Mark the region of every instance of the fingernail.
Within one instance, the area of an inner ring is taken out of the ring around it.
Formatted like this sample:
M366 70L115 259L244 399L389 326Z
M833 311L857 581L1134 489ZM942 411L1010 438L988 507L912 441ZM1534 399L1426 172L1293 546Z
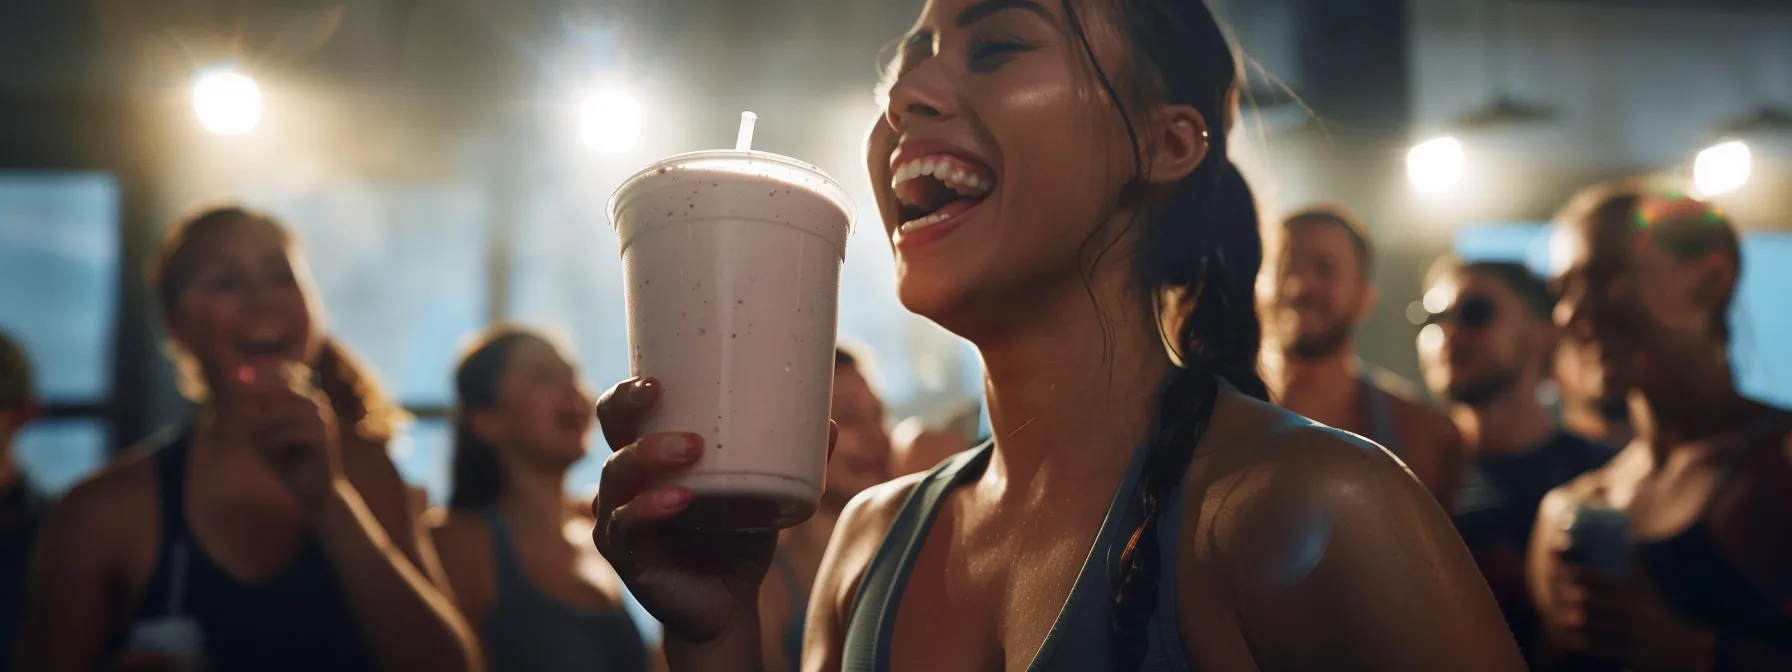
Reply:
M694 442L686 436L680 435L673 435L661 439L659 443L659 450L664 457L670 459L685 459L693 454L695 447Z
M628 400L632 403L638 404L646 402L657 383L650 379L644 377L633 382L630 387L628 394Z
M689 492L682 488L668 488L658 491L654 496L654 501L657 506L668 509L682 506L689 499Z

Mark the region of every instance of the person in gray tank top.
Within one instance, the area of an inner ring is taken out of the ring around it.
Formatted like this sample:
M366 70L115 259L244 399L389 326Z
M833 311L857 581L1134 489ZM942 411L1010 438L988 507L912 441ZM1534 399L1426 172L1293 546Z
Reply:
M643 672L649 668L649 653L631 617L622 608L621 585L603 559L578 540L592 529L588 510L565 495L567 469L584 456L591 424L589 400L568 357L542 334L515 327L497 327L480 336L460 361L455 378L458 405L455 419L452 492L445 521L434 530L436 543L459 605L480 636L489 667L497 672Z
M969 340L981 353L994 440L935 469L866 490L844 513L814 587L803 663L810 672L1021 670L1083 672L1210 669L1519 670L1523 664L1490 595L1444 512L1398 463L1370 443L1273 407L1255 370L1260 337L1252 290L1263 252L1249 188L1226 154L1239 78L1233 50L1205 4L1191 0L932 0L892 63L885 114L867 143L871 180L896 259L898 291L906 307ZM665 624L667 658L673 670L758 670L761 634L751 601L772 562L775 534L697 533L663 524L689 504L691 494L666 480L704 458L700 435L639 430L662 391L655 380L631 380L612 389L597 406L606 439L619 451L606 465L596 500L596 544L647 609Z

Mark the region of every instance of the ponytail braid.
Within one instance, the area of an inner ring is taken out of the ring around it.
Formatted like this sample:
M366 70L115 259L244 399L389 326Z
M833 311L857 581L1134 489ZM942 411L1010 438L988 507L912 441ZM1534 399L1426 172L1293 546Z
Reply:
M1227 137L1237 105L1238 60L1213 14L1201 0L1116 0L1110 6L1133 47L1132 96L1123 96L1103 70L1071 1L1061 3L1095 75L1118 111L1133 144L1136 175L1146 175L1139 134L1125 106L1127 101L1158 100L1195 106L1209 126L1209 146L1201 164L1172 190L1167 201L1146 221L1133 254L1138 289L1153 302L1161 324L1176 324L1171 342L1178 362L1165 378L1155 409L1155 427L1147 446L1136 495L1143 515L1119 557L1110 628L1118 669L1139 669L1146 652L1150 619L1162 607L1157 602L1160 573L1177 569L1162 567L1160 526L1175 488L1185 476L1211 421L1223 380L1242 393L1261 400L1269 395L1257 368L1262 329L1255 313L1255 280L1263 255L1257 211L1249 187L1227 155Z

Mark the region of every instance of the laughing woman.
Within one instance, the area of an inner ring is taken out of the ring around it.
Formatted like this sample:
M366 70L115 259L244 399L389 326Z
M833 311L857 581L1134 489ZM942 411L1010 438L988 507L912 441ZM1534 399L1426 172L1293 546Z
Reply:
M1485 585L1445 514L1417 481L1379 447L1272 407L1255 369L1260 334L1251 293L1263 252L1244 186L1226 155L1239 75L1234 54L1207 6L1195 0L933 0L902 45L883 122L873 129L868 158L905 306L973 342L981 350L995 440L923 474L872 488L848 509L822 568L810 606L804 661L806 670L1518 670L1523 664ZM775 536L691 535L661 524L690 501L687 490L654 484L701 459L700 438L683 432L636 436L659 391L657 382L642 380L622 384L598 406L606 435L621 451L607 464L598 497L598 544L647 608L667 624L668 654L676 670L753 670L760 640L753 603Z
M201 403L194 420L157 449L132 453L77 486L52 510L36 553L20 668L30 670L176 669L171 653L214 670L466 670L480 666L472 636L446 595L446 584L398 473L385 450L397 413L365 369L325 336L303 257L287 230L270 218L233 207L209 211L173 228L162 245L155 281L165 323L182 365L184 392Z
M600 556L581 539L591 532L589 508L566 497L566 474L585 454L592 423L589 397L567 355L542 334L514 327L500 327L484 333L461 360L455 375L457 407L449 514L434 535L449 577L467 619L477 625L493 672L645 672L650 661L640 634L622 606L621 583Z

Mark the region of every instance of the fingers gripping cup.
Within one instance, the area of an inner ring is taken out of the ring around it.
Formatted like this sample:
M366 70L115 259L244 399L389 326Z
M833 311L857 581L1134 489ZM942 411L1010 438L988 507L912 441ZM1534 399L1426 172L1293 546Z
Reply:
M852 202L838 183L814 166L775 154L738 150L698 152L669 157L632 176L614 194L609 209L622 245L632 374L661 380L664 394L642 432L689 431L703 436L706 454L674 483L692 490L692 502L673 524L702 529L737 530L781 529L807 520L819 500L825 472L840 272L851 222Z

